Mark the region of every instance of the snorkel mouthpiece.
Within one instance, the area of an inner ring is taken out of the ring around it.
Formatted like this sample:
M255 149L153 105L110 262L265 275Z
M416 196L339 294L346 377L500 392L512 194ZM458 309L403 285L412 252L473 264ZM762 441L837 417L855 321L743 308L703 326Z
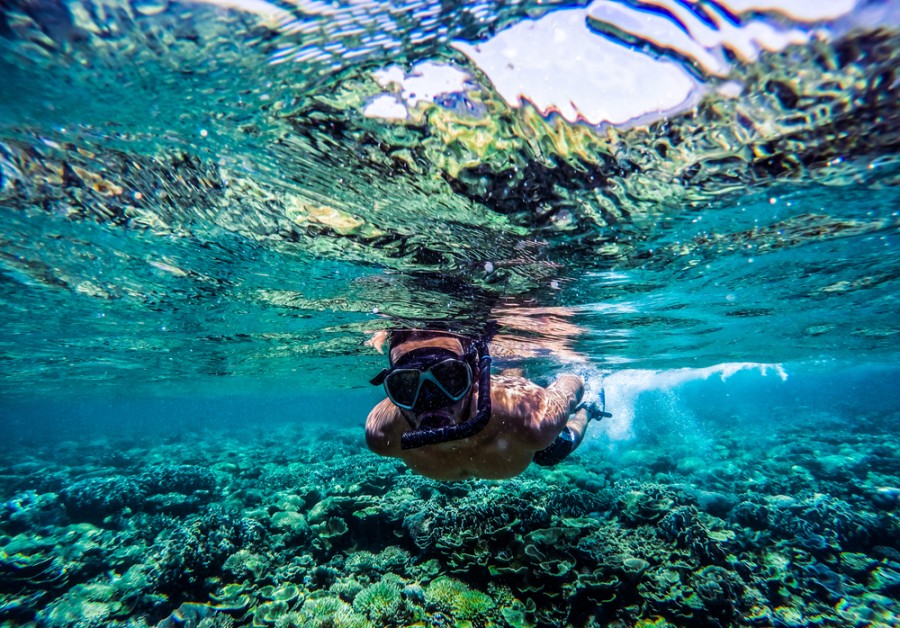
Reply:
M401 437L401 450L407 450L429 445L464 439L473 436L483 430L489 421L491 416L490 377L491 358L489 354L486 342L478 342L477 348L480 355L479 366L478 410L474 417L460 424L430 429L418 429L405 432Z

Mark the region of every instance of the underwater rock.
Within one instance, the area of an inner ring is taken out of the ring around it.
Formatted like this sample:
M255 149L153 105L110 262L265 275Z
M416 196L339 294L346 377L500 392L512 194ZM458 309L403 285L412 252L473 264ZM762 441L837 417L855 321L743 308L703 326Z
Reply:
M0 575L5 586L1 589L24 590L31 588L39 588L45 591L65 587L69 579L65 564L61 557L53 556L54 541L34 538L21 534L11 539L0 537L4 544L0 550Z
M270 570L270 559L263 554L253 552L247 549L241 549L228 557L223 565L223 570L233 575L235 579L240 581L244 580L257 581L261 579L263 575Z
M215 474L207 469L196 465L161 465L148 470L139 477L138 481L142 483L148 493L157 494L179 493L185 495L191 495L199 493L210 493L216 489L217 483Z
M718 492L697 490L693 494L697 501L697 505L701 510L719 517L725 517L735 504L735 500L729 496Z
M619 496L616 506L619 517L623 522L633 525L638 525L656 522L672 509L675 503L671 494L661 486L647 484L626 492Z
M146 496L146 489L142 483L133 479L121 476L114 476L87 479L76 482L63 489L59 494L69 516L74 520L91 522L100 525L107 516L120 513L124 508L140 508Z
M802 568L808 579L808 584L829 596L834 603L844 596L844 585L840 575L826 565L820 562L815 562Z
M29 490L16 494L0 506L0 520L6 532L12 534L29 531L33 534L38 533L46 533L53 528L60 527L66 523L66 512L57 495L50 493L39 493Z
M731 512L731 517L739 524L750 528L754 530L765 530L768 526L769 513L767 508L763 505L749 501L743 501L736 505Z
M900 564L895 564L891 566L883 565L878 566L871 574L869 581L869 587L873 590L888 596L895 597L900 593Z
M158 624L156 628L168 628L197 627L205 623L204 620L210 619L216 616L218 609L208 604L192 603L187 602L182 604L167 617Z
M845 481L855 476L858 469L864 466L865 462L864 458L855 459L851 457L837 454L831 454L829 455L812 457L808 462L813 471L818 473L824 479Z
M840 566L842 571L857 579L864 578L869 571L878 563L866 554L849 552L840 552Z
M686 456L678 459L677 464L677 470L681 475L690 476L698 474L708 469L709 465L709 461L697 456Z
M828 539L821 535L806 529L798 534L793 538L797 546L813 554L817 554L829 551L830 547Z
M767 497L767 500L773 508L780 509L786 509L794 506L797 502L796 498L786 495L775 495Z
M843 598L836 603L834 607L838 617L845 625L862 626L891 626L896 624L897 615L896 608L896 599L873 593L867 593L857 598L849 597Z
M875 489L871 494L872 502L878 507L883 510L891 511L895 510L900 502L900 487L886 487L882 486Z
M229 557L242 548L250 550L264 546L265 530L257 521L232 515L209 513L186 524L163 531L157 538L154 545L159 548L153 557L158 575L158 586L161 591L171 594L177 599L193 591L205 591L205 580L221 571Z
M158 494L147 496L142 505L144 510L149 512L160 513L175 516L185 516L191 513L197 512L201 507L203 502L199 498L192 495L187 495L177 492Z
M29 621L33 620L35 614L34 610L40 603L41 599L47 595L46 591L41 590L31 593L26 593L23 589L18 593L4 593L0 592L0 616L8 623L12 625L24 625Z
M285 534L287 538L290 542L302 542L309 538L311 534L311 529L305 517L297 511L278 511L271 515L270 524L273 530Z
M425 594L423 588L417 583L413 583L405 586L402 591L403 596L413 604L423 606L425 603Z

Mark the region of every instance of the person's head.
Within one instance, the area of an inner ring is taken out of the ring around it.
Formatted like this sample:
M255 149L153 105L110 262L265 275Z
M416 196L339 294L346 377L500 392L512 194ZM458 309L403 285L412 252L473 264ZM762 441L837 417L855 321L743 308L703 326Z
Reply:
M383 382L388 397L400 410L413 429L433 429L458 424L467 419L471 409L471 401L478 375L477 356L471 339L448 332L428 330L404 330L393 332L390 337L389 348L390 367L372 381L378 383Z

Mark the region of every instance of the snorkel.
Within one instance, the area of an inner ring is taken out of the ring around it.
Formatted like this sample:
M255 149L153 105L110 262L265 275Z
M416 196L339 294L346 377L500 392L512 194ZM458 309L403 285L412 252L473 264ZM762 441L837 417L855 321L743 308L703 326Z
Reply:
M491 414L490 383L490 373L491 359L486 340L482 339L473 344L478 358L478 408L475 416L464 422L454 425L428 429L414 429L401 434L401 449L406 450L418 448L423 446L454 441L471 437L483 430L489 422Z

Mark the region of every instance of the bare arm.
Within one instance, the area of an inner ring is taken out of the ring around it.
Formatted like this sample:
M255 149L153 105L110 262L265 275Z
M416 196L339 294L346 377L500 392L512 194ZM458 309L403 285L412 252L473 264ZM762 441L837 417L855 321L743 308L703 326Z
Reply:
M400 440L405 424L397 408L388 399L384 399L375 406L368 416L366 423L366 443L370 450L379 455L394 457L401 457Z
M552 443L564 428L570 415L583 396L583 379L579 376L565 373L545 389L525 380L519 380L522 384L508 387L506 393L499 396L505 414L512 418L512 424L518 426L519 439L523 447L536 451L546 448Z

